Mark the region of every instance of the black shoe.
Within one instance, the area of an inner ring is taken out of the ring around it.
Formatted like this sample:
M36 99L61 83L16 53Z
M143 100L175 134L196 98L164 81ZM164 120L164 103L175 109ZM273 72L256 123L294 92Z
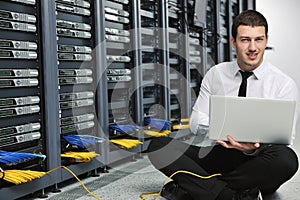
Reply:
M239 191L234 195L233 200L263 200L262 195L259 189L257 187L255 188L249 189L247 190Z
M192 200L191 196L185 191L177 184L173 181L171 181L164 185L163 189L162 187L161 196L167 199L168 200Z

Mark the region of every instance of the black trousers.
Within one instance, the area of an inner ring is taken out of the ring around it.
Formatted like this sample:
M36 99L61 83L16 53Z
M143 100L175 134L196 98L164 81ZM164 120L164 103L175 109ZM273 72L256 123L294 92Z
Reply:
M211 200L216 199L220 192L226 187L236 190L243 190L255 187L259 187L263 194L273 193L285 182L291 178L296 172L298 168L298 158L294 151L290 148L284 145L277 145L267 146L262 149L258 155L254 156L250 156L234 149L227 149L219 145L204 147L193 146L165 136L165 138L153 138L148 148L148 156L153 166L169 177L178 170L186 170L204 176L220 173L223 175L209 179L203 179L187 174L176 174L173 178L183 189L190 193L194 200L200 199Z

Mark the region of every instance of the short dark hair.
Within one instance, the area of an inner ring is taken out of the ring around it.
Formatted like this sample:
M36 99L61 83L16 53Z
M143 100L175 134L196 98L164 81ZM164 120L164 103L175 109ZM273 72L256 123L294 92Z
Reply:
M265 28L265 33L267 37L268 35L268 24L266 19L262 14L257 11L253 10L246 10L242 12L234 18L232 26L232 37L236 40L238 26L242 25L254 27L259 26L264 26Z

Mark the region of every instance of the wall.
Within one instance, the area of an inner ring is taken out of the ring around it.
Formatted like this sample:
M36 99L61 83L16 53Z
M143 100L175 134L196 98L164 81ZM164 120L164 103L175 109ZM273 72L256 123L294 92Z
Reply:
M279 0L256 0L256 10L260 12L267 18L269 25L269 44L267 44L275 49L266 51L266 56L264 57L273 64L292 77L296 82L298 87L300 93L300 63L298 59L300 58L300 36L299 38L300 28L299 20L300 18L300 0L289 0L285 1ZM297 128L297 140L300 140L300 107Z

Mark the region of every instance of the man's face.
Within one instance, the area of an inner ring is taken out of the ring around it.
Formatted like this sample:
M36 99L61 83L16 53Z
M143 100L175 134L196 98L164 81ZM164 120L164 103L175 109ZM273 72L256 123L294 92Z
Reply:
M237 58L237 62L239 66L242 70L249 71L251 71L258 67L262 62L265 49L268 41L268 37L265 34L265 27L263 26L258 26L254 27L242 25L238 27L237 32L236 40L233 39L235 38L231 38L231 41L236 51Z

